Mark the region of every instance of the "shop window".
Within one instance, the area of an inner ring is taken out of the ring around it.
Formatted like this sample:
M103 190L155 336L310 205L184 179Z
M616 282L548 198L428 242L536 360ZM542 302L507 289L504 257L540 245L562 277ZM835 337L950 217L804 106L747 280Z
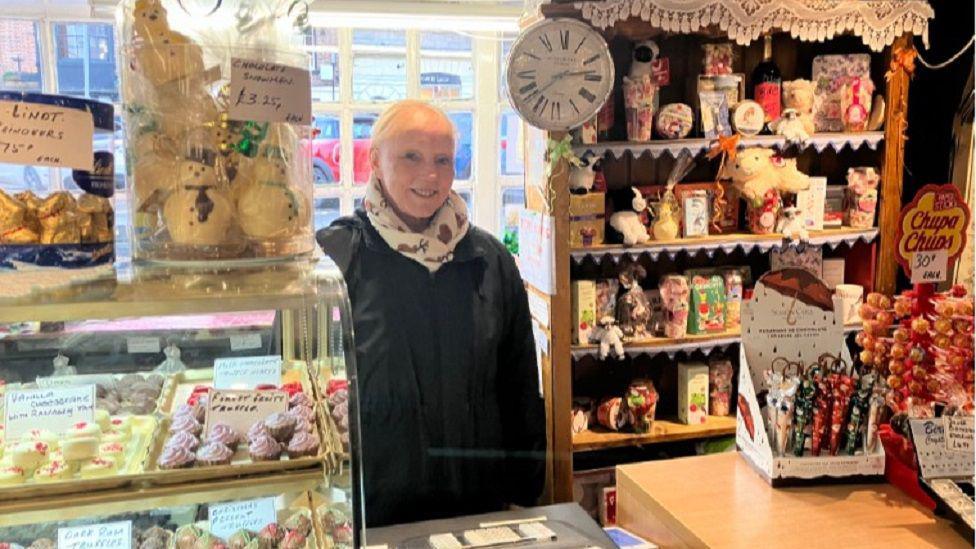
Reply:
M469 112L449 112L448 114L455 126L457 133L457 141L455 147L455 180L467 180L471 179L473 154L472 142L474 133L473 126L473 113Z
M524 174L524 162L522 148L522 122L519 116L512 111L506 111L499 118L499 142L498 146L499 156L499 174L505 176L516 176Z
M474 68L472 56L472 40L468 37L452 33L440 33L426 32L421 34L420 96L424 99L445 100L466 100L474 97Z
M55 65L57 77L57 93L80 96L102 101L114 103L119 101L118 80L116 68L116 58L113 25L100 23L59 23L52 26L55 45Z
M314 203L315 204L314 221L314 226L316 230L326 227L340 216L340 198L336 197L328 198L317 198Z
M316 187L332 187L338 185L341 177L340 165L341 142L340 137L341 123L339 117L331 114L316 114L313 118L312 158L313 178Z
M38 24L32 21L11 19L0 19L0 89L21 91L38 92L42 90L42 65L39 42L39 31Z
M501 217L499 221L499 226L501 229L501 233L500 237L510 252L517 253L518 249L518 235L519 217L520 213L524 208L524 188L505 188L502 193L502 202Z
M372 127L379 115L377 112L354 112L352 129L353 135L353 181L355 185L364 185L369 181L371 170L369 155Z

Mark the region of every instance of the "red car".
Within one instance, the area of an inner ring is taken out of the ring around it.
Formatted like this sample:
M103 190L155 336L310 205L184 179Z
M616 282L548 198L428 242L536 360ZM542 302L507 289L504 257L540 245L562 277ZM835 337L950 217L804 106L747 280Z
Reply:
M337 183L340 179L340 167L341 145L339 137L339 119L335 117L323 117L314 119L315 128L317 133L313 139L312 146L312 156L314 181L316 185ZM367 115L354 118L353 127L354 181L361 183L368 181L371 170L369 162L370 134L376 115Z

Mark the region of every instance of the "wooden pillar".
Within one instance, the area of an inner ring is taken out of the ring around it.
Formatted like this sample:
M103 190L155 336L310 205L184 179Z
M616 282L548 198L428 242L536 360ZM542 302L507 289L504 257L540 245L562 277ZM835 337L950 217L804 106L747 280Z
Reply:
M556 294L551 297L550 311L552 320L550 333L552 413L549 417L552 432L551 455L553 462L553 476L552 495L554 503L573 501L572 485L573 481L571 415L572 397L571 330L571 307L569 229L569 201L568 182L571 166L565 158L561 158L556 166L552 167L548 190L554 224L555 282ZM553 132L551 138L558 141L568 134L561 132Z
M897 273L899 266L896 259L896 235L898 219L901 208L903 182L905 133L907 126L908 93L910 76L905 69L899 68L891 72L887 82L885 99L886 103L884 157L881 176L880 209L878 222L880 251L877 271L875 277L875 291L893 295L896 289ZM895 40L889 51L889 61L899 51L906 48L912 48L911 35L906 34Z

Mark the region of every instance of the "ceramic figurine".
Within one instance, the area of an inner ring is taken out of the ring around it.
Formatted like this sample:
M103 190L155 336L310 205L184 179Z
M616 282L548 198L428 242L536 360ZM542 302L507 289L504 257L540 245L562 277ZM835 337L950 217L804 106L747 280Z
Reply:
M645 40L636 44L632 54L632 60L628 75L631 80L639 80L645 76L653 77L653 69L652 65L654 61L658 57L660 50L657 44L651 40Z
M668 190L657 205L654 221L652 225L652 231L654 240L663 241L672 240L676 239L679 233L675 200L673 194Z
M596 174L600 169L600 159L594 157L593 153L587 153L578 159L580 164L572 167L569 179L569 188L571 192L582 194L586 193L592 190Z
M796 207L791 206L784 208L779 211L779 217L776 224L775 232L783 234L784 239L804 241L809 240L809 234L805 226L802 212Z
M612 354L619 360L624 359L623 333L620 327L616 325L616 320L611 316L604 316L599 321L597 327L590 338L599 342L599 357L602 361Z
M618 278L624 291L623 295L618 299L617 310L617 316L625 338L639 340L648 338L647 324L652 312L649 301L639 282L646 277L646 271L642 266L636 263L632 263L623 269Z

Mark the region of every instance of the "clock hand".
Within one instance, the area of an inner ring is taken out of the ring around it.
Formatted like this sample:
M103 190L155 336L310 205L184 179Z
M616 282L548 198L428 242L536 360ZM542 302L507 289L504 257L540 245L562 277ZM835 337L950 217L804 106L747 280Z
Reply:
M570 71L563 71L563 72L555 74L550 82L548 83L539 90L540 93L544 92L557 82L565 77Z

